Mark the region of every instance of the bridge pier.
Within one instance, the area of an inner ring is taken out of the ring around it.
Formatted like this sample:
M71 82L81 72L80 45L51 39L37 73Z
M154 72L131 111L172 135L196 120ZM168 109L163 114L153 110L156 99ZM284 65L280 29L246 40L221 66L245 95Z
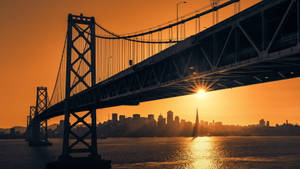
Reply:
M41 133L41 126L40 128L41 123L38 119L34 119L32 123L32 136L29 140L29 146L34 146L32 147L41 146L50 146L53 144L48 141L47 132L47 128L45 132L46 133Z

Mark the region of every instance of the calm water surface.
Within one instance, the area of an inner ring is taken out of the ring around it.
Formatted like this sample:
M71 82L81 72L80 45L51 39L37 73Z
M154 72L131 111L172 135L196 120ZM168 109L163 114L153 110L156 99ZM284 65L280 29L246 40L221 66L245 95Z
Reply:
M101 155L106 159L112 160L113 165L113 169L127 169L131 168L142 169L300 169L300 137L200 137L195 139L191 138L110 138L103 140L99 140L98 148ZM61 152L61 139L50 139L54 146L48 147L34 148L28 147L24 140L0 140L0 169L44 169L45 163L57 159Z

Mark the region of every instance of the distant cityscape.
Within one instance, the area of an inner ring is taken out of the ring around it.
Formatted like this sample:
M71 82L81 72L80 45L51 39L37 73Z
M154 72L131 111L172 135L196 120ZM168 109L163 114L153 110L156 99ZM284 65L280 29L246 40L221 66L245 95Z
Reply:
M194 123L182 119L178 116L174 117L174 113L171 111L166 112L166 119L161 113L155 121L155 114L150 114L146 117L143 117L139 114L135 114L131 117L127 117L124 115L119 115L116 113L112 113L111 119L97 125L98 138L117 137L181 137L204 136L289 136L300 135L300 126L297 124L290 124L287 119L283 124L276 124L275 126L271 126L269 121L265 121L264 119L260 119L257 124L244 126L236 125L225 125L221 122L214 121L210 122L198 119L198 111ZM24 138L25 127L14 127L10 129L0 129L0 139L20 138ZM59 138L63 136L63 130L64 122L62 119L59 124L55 124L48 126L48 136L51 138ZM82 135L87 132L87 128L83 124L72 130L79 135Z
M135 114L131 117L125 117L125 115L119 115L119 117L117 113L112 114L112 119L99 124L98 127L98 133L100 136L111 137L176 137L181 136L185 137L200 136L257 136L300 135L300 126L296 124L296 125L289 123L287 119L284 124L277 124L274 126L270 126L270 121L265 121L264 119L260 119L257 124L245 126L235 125L225 125L221 122L215 121L210 122L202 120L197 121L197 117L194 123L181 119L176 115L174 119L174 114L171 110L166 113L166 118L163 117L163 115L159 115L156 122L154 114L149 114L148 117L141 117L140 114Z

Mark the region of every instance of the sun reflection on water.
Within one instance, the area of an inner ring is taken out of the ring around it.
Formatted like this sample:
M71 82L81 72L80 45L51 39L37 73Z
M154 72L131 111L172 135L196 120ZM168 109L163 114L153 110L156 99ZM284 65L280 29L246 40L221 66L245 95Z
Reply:
M219 167L215 160L217 157L218 156L214 150L214 139L216 138L208 137L197 137L192 140L190 148L192 153L191 154L191 164L185 169L191 169L189 168L198 169L214 169L219 168Z

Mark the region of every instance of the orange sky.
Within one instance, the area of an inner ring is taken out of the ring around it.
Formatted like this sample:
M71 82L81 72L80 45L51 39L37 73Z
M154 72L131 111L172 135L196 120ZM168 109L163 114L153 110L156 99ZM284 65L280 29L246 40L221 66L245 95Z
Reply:
M35 99L36 86L48 86L50 96L55 80L66 31L68 13L83 14L89 16L94 16L97 22L114 32L121 33L132 32L172 20L176 18L176 0L61 0L0 0L0 18L2 22L0 29L0 69L1 77L0 90L1 94L0 99L1 114L0 123L1 128L19 125L25 125L30 105L34 105ZM191 96L186 96L142 103L138 106L129 107L125 106L100 110L98 114L98 121L107 119L109 114L113 112L129 115L136 113L140 113L145 116L149 113L154 113L157 117L161 112L165 117L167 110L173 110L175 114L185 119L194 121L196 107L199 107L200 119L222 121L227 124L242 124L257 123L261 117L271 121L271 124L280 123L287 119L294 123L300 123L300 108L299 104L300 92L299 88L300 78L245 87L230 89L208 93L206 97L201 99ZM209 0L188 0L189 4L180 7L180 15L193 11L209 4ZM241 4L242 9L259 0L243 0ZM49 122L55 122L63 117L59 117Z

